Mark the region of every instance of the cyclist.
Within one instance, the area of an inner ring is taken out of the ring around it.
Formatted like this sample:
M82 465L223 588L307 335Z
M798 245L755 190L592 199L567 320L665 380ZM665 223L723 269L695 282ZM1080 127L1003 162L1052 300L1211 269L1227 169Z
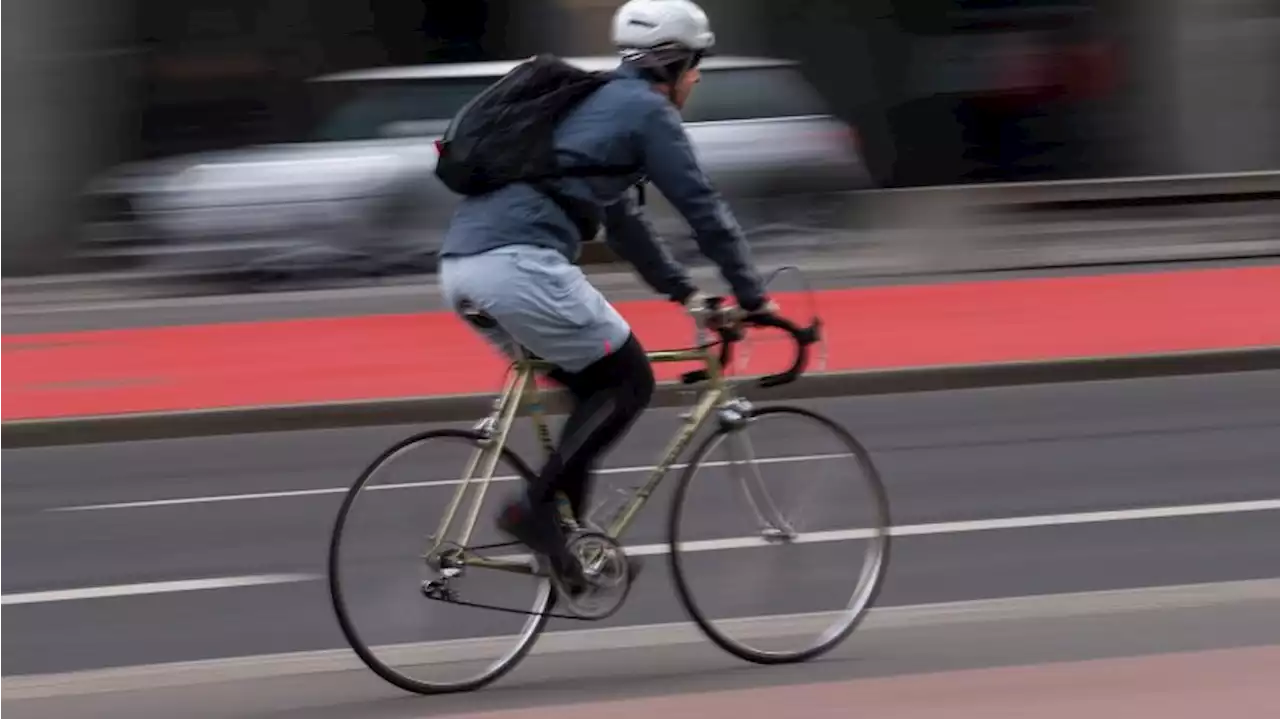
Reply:
M440 278L443 294L453 308L495 346L514 359L520 346L557 367L549 376L567 388L575 401L554 452L522 495L502 508L497 526L546 559L556 588L572 597L586 588L580 566L569 553L555 502L557 493L565 495L580 522L587 508L589 474L604 451L625 434L650 401L656 382L645 352L625 320L574 264L582 239L576 223L559 204L531 185L517 182L490 193L462 198L441 248ZM634 165L637 171L626 176L576 177L555 180L556 191L588 206L605 230L607 244L633 267L646 283L699 318L706 299L653 233L628 192L647 178L689 222L702 253L717 264L741 308L749 312L774 312L750 258L742 230L699 166L679 114L699 78L698 64L715 42L704 10L689 0L629 0L614 13L611 38L623 58L609 81L571 110L554 130L555 153L562 165Z

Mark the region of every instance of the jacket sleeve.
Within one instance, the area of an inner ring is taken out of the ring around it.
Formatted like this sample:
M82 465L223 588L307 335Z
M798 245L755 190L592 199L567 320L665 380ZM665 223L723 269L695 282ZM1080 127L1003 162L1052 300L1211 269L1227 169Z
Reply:
M640 124L641 153L644 170L652 183L682 215L689 224L701 252L717 265L740 305L745 309L752 310L760 306L764 299L763 283L753 265L744 234L726 204L713 187L700 167L677 110L666 102L649 112Z
M605 208L604 217L605 241L612 250L634 267L639 275L652 289L676 302L683 303L696 289L684 270L672 257L633 202L629 193L624 193L619 201Z

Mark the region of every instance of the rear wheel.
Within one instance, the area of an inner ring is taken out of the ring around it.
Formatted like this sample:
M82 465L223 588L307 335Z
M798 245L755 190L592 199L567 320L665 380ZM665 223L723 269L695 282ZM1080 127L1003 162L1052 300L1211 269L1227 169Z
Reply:
M476 690L503 676L522 660L546 625L553 592L546 577L476 566L467 561L477 556L492 558L517 556L525 551L500 536L491 524L497 505L498 485L523 483L532 475L526 464L508 448L501 448L492 480L485 482L464 476L485 436L469 430L429 431L406 439L387 450L369 466L350 489L339 510L329 549L329 585L331 600L344 636L359 658L380 677L401 689L423 695ZM478 519L467 547L432 541L443 513L457 499L454 527L458 527L476 510ZM454 600L507 607L506 612L463 605Z

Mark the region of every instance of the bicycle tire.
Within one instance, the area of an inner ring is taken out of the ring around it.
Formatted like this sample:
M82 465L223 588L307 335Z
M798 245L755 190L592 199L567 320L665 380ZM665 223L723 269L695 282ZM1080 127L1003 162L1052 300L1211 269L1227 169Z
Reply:
M842 643L861 623L879 595L888 568L891 542L889 528L891 523L889 501L879 473L863 445L844 427L824 415L801 407L786 405L774 405L752 409L751 417L788 414L806 417L825 426L848 447L866 478L880 527L878 554L870 583L860 592L863 596L853 614L845 619L846 624L837 632L815 645L793 652L762 652L746 646L725 635L707 617L698 604L689 585L679 547L680 524L689 485L707 455L725 435L735 430L723 426L719 427L699 444L682 473L674 492L668 519L669 562L678 598L688 614L705 636L724 651L752 663L773 665L806 661L824 654Z
M368 668L381 678L400 689L416 694L433 695L473 691L492 683L508 673L523 660L544 630L549 617L546 613L555 595L548 580L543 578L535 606L530 610L532 619L520 636L518 645L484 673L467 681L444 683L426 682L402 674L378 658L359 634L351 617L342 591L339 567L340 547L348 514L360 492L383 465L410 448L437 438L450 438L478 442L484 437L473 430L439 429L422 432L403 439L384 451L365 469L344 497L331 533L328 560L328 582L330 598L342 632L351 648ZM534 475L529 466L512 450L504 445L500 451L501 458L506 461L527 481Z

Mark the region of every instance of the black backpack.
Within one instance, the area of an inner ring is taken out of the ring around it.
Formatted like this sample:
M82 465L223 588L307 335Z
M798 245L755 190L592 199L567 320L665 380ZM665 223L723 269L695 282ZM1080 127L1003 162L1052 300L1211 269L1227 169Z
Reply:
M530 183L555 200L574 222L586 241L595 236L598 226L595 210L559 192L546 181L556 178L628 174L637 170L632 166L578 166L562 169L556 161L553 130L568 112L611 79L610 73L584 71L546 53L520 64L463 106L436 145L439 156L434 173L447 187L458 194L470 196L485 194L517 182Z

